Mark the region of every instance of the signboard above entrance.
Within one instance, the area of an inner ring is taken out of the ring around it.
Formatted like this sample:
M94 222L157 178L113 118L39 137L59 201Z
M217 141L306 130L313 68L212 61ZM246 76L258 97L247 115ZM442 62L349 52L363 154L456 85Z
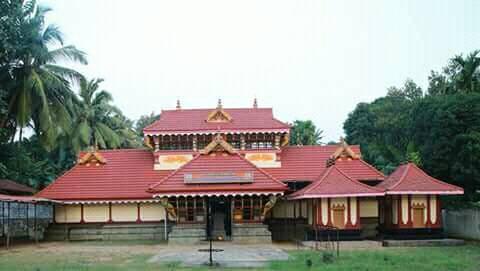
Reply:
M253 172L209 172L207 173L188 173L184 174L184 183L189 184L204 184L227 183L253 183Z

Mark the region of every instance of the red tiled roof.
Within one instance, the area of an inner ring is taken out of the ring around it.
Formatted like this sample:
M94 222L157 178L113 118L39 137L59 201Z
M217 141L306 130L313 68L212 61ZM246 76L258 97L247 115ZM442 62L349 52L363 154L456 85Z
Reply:
M228 122L206 122L209 113L217 109L191 109L163 110L160 115L160 119L143 129L145 134L192 133L209 133L243 131L288 131L290 126L274 118L273 113L271 108L246 108L238 109L230 108L225 108L224 111L232 117L232 121Z
M283 148L281 154L281 168L265 168L265 170L278 179L284 181L312 181L324 172L328 158L337 150L338 145L329 145L325 146L288 146ZM384 180L384 175L361 159L345 160L336 160L336 165L354 179L361 180ZM351 145L350 147L355 153L360 154L360 147L357 145Z
M381 189L369 186L354 179L349 176L337 167L337 165L333 165L326 169L322 176L311 184L304 188L292 194L287 198L291 199L320 198L349 197L381 196L385 194Z
M443 182L428 175L422 170L412 163L408 163L399 166L391 175L389 175L385 181L375 186L386 190L386 194L463 194L463 189L459 187Z
M159 171L153 170L153 166L154 162L152 152L148 150L134 149L122 149L120 150L107 150L98 152L106 159L106 164L97 166L93 164L89 166L77 164L71 169L47 187L38 193L36 196L52 199L64 200L119 199L151 199L152 195L145 191L150 185L157 182L173 171Z
M238 154L231 154L223 153L214 155L198 155L192 160L166 177L158 183L151 186L149 191L156 194L170 195L179 194L203 194L201 195L220 193L259 193L263 192L268 193L279 193L283 192L287 189L286 185L277 180L266 172L260 169ZM185 174L196 174L211 173L214 172L218 173L227 172L246 172L253 173L253 182L251 183L194 184L186 184L184 181Z
M10 180L4 179L0 179L0 190L2 191L16 193L26 193L31 194L35 193L35 189L32 188L27 186Z
M37 194L37 196L51 199L76 201L89 200L100 200L151 199L152 194L146 191L148 187L159 182L175 171L153 170L154 154L148 150L123 149L121 150L109 150L99 151L100 155L105 159L107 163L96 166L94 162L90 166L78 164L46 188ZM237 167L250 168L254 167L258 181L262 188L269 189L262 185L264 181L271 184L279 182L276 180L287 181L312 181L318 178L325 170L326 160L336 150L337 146L290 146L282 149L281 156L282 168L267 168L259 169L239 155L228 157L221 156L214 158L208 156L195 159L196 163L185 166L196 166L199 171L203 170L208 171L216 168L233 169ZM383 179L383 175L361 160L336 161L337 167L354 179L360 180L367 179ZM172 194L179 192L175 189L183 187L171 186L167 184L163 191ZM240 187L246 191L252 188L248 185L243 183ZM359 146L351 146L354 151L359 153ZM162 151L155 154L168 153L177 153L172 151ZM205 159L216 161L213 163L204 163ZM180 151L184 153L199 154L189 151ZM255 190L260 186L254 186Z

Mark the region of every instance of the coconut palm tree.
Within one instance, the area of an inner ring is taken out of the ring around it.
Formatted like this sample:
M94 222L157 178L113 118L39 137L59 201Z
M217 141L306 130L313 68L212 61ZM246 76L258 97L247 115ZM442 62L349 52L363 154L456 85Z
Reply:
M471 53L465 57L461 55L455 57L450 61L449 70L451 72L454 85L455 89L459 92L471 93L474 92L480 92L480 50L476 50Z
M100 90L99 86L103 79L93 79L89 81L85 79L80 79L80 92L79 94L81 101L76 107L76 120L71 134L72 142L72 146L76 152L87 147L112 148L117 148L121 146L121 137L110 126L112 116L116 113L118 109L111 105L112 98L111 94L104 90Z
M71 82L79 81L82 76L76 71L58 64L62 61L71 61L83 64L87 64L85 53L72 46L64 46L63 34L56 25L45 25L45 14L51 10L42 6L37 6L35 1L27 1L23 6L23 13L18 24L21 40L21 46L16 51L14 60L9 65L8 82L3 81L7 91L8 112L0 120L0 128L5 127L9 121L13 120L16 128L20 128L20 133L25 126L31 125L40 137L51 141L60 129L67 129L71 114L69 106L74 98L74 94L70 87Z

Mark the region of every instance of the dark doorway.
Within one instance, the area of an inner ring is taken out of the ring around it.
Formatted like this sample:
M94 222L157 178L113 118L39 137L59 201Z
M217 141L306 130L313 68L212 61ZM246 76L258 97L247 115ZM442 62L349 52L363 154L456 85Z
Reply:
M224 197L216 198L209 198L208 203L207 231L207 237L211 238L215 240L231 240L231 199Z

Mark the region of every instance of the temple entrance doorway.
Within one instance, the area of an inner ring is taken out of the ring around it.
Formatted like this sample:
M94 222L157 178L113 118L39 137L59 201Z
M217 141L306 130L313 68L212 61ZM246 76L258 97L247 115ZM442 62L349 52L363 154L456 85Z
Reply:
M230 240L232 231L231 226L232 226L231 219L231 199L224 197L215 197L213 198L209 198L209 204L208 209L209 211L207 227L207 236L215 240Z

